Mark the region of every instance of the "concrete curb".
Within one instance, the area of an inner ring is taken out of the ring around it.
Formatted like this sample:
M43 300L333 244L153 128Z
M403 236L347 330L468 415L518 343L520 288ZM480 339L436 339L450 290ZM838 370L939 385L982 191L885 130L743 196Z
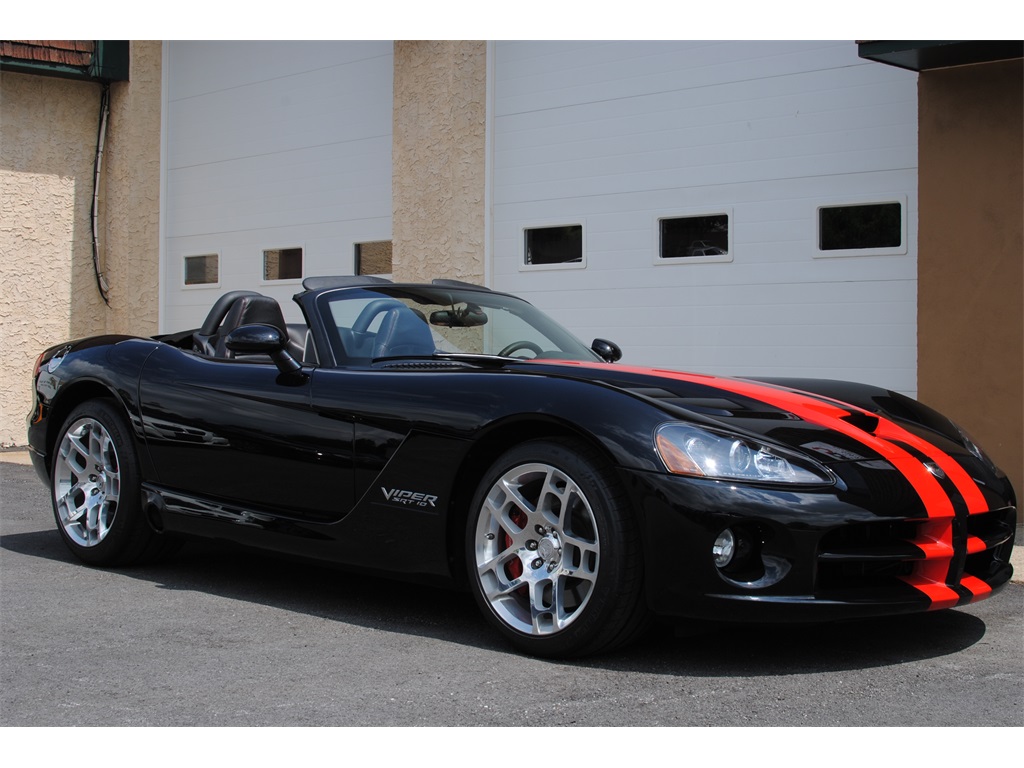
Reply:
M8 463L25 466L31 466L31 461L27 450L6 450L0 451L0 463Z
M1011 582L1016 583L1024 583L1024 526L1019 524L1017 530L1014 549L1011 555L1011 563L1014 569L1014 573ZM25 466L31 466L31 461L27 450L20 450L16 449L0 451L0 463L8 463ZM1019 520L1020 524L1024 522Z

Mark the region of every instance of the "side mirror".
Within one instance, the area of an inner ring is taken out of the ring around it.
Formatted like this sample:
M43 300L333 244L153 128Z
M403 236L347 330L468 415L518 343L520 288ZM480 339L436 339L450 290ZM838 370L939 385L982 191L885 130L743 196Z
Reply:
M622 349L616 344L608 340L598 338L593 341L591 348L597 355L607 362L612 363L616 362L622 358Z
M301 370L301 366L287 351L287 339L277 327L263 324L252 324L239 327L231 331L225 339L225 345L227 349L236 354L265 354L270 356L282 374L295 374Z

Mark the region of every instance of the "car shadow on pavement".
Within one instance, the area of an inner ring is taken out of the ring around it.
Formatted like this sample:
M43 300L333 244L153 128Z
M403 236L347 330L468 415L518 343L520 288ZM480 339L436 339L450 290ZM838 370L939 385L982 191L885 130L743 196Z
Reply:
M659 627L627 652L599 664L601 668L627 671L713 677L745 677L794 675L885 667L937 658L958 653L980 642L986 633L986 623L976 616L955 610L941 612L813 624L764 625L750 624L723 625L678 638L671 628Z
M417 635L498 653L516 654L485 622L468 593L353 573L334 568L286 559L211 542L190 542L168 561L152 566L113 569L113 573L157 585L160 589L192 591L314 616L326 620L395 633ZM658 625L635 644L611 654L569 662L549 662L617 671L632 671L688 677L774 676L885 667L955 654L979 642L987 632L984 620L956 609L934 613L822 624L776 625L740 625L704 627L683 637L670 627ZM4 535L0 547L13 553L78 565L53 530Z

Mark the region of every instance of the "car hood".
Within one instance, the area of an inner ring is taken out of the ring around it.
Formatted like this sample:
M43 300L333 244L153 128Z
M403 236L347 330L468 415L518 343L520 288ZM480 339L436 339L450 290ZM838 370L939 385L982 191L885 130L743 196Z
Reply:
M822 463L883 460L919 467L930 461L947 473L964 474L959 464L973 460L954 425L938 413L901 394L873 386L838 381L803 379L754 379L721 377L663 369L583 362L562 362L553 365L540 361L534 364L550 375L564 375L610 386L650 402L672 417L757 437L806 453Z

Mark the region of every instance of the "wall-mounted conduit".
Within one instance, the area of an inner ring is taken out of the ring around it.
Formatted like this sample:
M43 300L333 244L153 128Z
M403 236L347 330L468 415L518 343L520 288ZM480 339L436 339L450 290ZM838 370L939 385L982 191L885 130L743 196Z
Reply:
M99 218L99 194L102 162L107 124L109 116L109 84L104 84L101 92L100 114L96 152L94 162L94 184L91 217L92 251L94 271L98 290L106 305L110 305L108 293L109 285L100 267Z

